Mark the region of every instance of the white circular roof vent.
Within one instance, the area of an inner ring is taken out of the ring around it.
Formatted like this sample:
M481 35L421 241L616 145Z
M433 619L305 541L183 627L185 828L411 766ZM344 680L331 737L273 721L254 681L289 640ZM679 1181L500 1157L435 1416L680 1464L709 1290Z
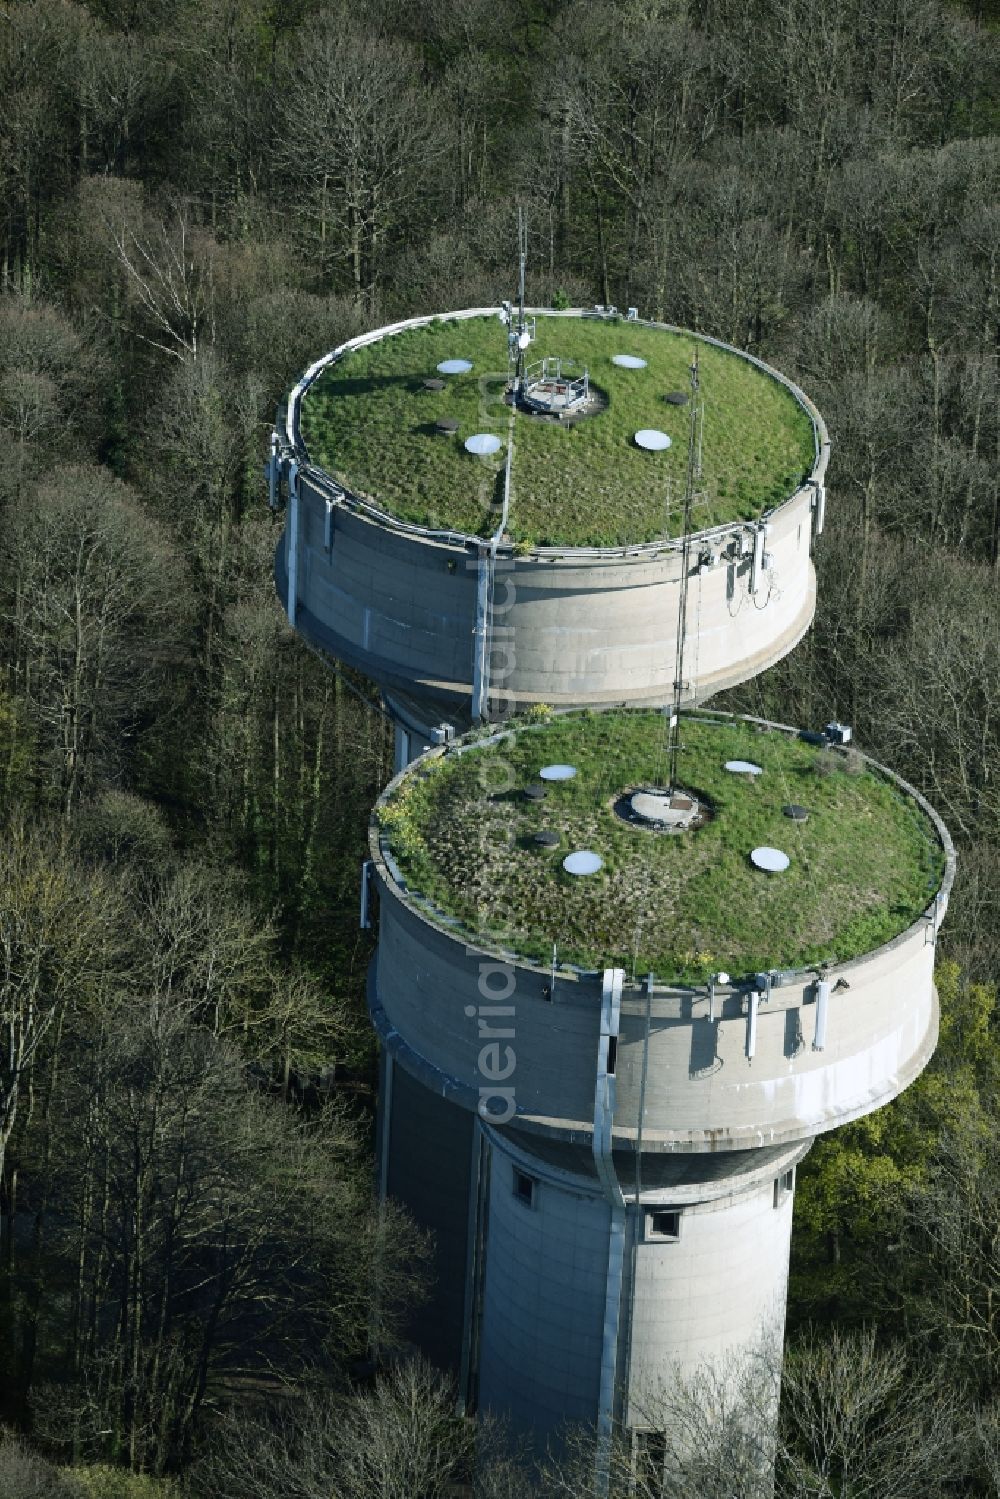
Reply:
M562 781L569 780L575 777L577 772L575 767L567 764L554 764L543 767L539 772L540 778L545 781Z
M487 456L497 453L502 446L500 438L492 434L486 433L472 434L465 441L464 446L466 451L477 456Z
M471 361L459 358L443 360L436 366L438 373L447 375L464 374L472 370L473 366Z
M637 446L647 451L659 452L671 447L671 438L665 433L657 429L641 429L634 434L634 440Z
M603 867L603 861L599 855L589 850L577 850L567 856L563 861L563 867L566 872L575 876L584 876L596 873Z
M751 863L758 869L768 873L777 873L786 871L790 864L789 856L780 850L765 846L753 849L750 855Z
M621 368L636 370L646 368L647 361L640 357L628 354L617 354L612 357L612 363Z
M755 763L747 760L736 759L725 762L725 771L735 774L753 776L763 774L763 768Z

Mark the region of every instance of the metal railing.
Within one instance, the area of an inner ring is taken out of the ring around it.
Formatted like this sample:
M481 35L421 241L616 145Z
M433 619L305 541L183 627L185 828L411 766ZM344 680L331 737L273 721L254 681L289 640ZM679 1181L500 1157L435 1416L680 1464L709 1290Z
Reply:
M577 361L565 360L559 356L548 356L527 366L524 376L523 399L529 403L536 403L548 408L554 404L550 396L559 396L559 406L565 409L581 403L586 400L589 393L589 372L586 368L581 375L575 376L569 373L566 366L575 367Z

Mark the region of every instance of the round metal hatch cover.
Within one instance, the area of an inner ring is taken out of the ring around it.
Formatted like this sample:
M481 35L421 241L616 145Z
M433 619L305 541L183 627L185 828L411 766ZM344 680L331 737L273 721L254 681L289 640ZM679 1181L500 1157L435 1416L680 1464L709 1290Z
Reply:
M807 822L809 815L808 809L798 804L787 804L782 807L783 815L793 821L799 823Z
M563 861L563 867L566 872L575 876L583 876L597 873L603 866L603 861L599 855L589 850L577 850L567 856Z
M472 434L465 442L464 446L467 452L477 456L486 456L494 454L501 449L501 439L493 434L485 433Z
M789 856L780 850L765 846L761 846L751 851L750 859L755 868L770 873L783 872L788 869L790 862Z
M671 447L671 439L667 434L657 429L640 429L634 435L634 440L637 446L647 451L655 452L664 451Z
M554 764L543 767L539 772L540 780L553 782L564 781L574 778L577 772L575 767L567 764Z

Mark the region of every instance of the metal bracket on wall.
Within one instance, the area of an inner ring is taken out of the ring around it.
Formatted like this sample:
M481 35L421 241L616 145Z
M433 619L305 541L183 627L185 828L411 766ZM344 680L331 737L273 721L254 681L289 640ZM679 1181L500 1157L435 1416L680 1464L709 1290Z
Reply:
M296 626L298 582L299 525L298 463L292 459L287 466L288 495L287 558L286 566L288 585L287 613L291 626Z
M371 909L371 879L373 868L373 861L369 859L362 860L361 873L360 896L360 929L367 930L372 928Z
M748 994L747 1025L745 1052L748 1061L752 1061L756 1051L759 1004L769 1002L771 997L772 973L762 972L755 975L754 984Z
M816 1009L812 1047L812 1051L821 1051L825 1050L831 987L830 982L825 979L818 979L815 986L815 993Z
M272 432L270 440L268 459L264 466L264 472L268 487L268 504L272 512L277 510L279 502L280 490L281 464L277 432Z
M770 527L767 522L760 522L756 528L753 538L753 548L749 588L751 595L756 595L762 586L767 568L765 560L765 544Z

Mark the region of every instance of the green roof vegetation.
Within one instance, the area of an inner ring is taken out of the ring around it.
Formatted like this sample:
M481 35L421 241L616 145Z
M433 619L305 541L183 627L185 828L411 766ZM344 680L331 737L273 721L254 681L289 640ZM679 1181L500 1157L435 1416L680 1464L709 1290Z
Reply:
M507 535L517 544L627 545L679 534L686 472L689 408L664 401L666 393L689 390L688 366L697 347L704 409L703 468L695 513L696 530L734 520L752 520L789 496L812 468L814 447L811 419L787 389L743 359L688 336L615 319L540 316L528 361L556 355L586 368L606 406L572 426L518 412L515 421L512 499ZM506 330L495 316L461 320L443 319L384 338L347 354L326 369L304 395L299 425L311 458L353 492L408 522L490 536L497 524L511 408L503 399L507 379ZM427 392L421 383L448 357L472 360L469 374L444 376L444 390ZM491 460L465 453L464 439L477 432L494 432L505 444ZM642 452L632 440L640 428L660 428L673 443L665 453ZM646 359L645 370L620 369L611 362L621 352ZM441 417L458 421L457 432L445 436L434 426Z
M739 721L683 718L678 781L708 801L714 815L699 828L678 834L627 823L613 809L623 791L665 784L665 716L652 711L559 715L461 753L453 751L406 776L379 816L409 890L422 893L479 939L510 948L524 957L548 963L555 942L560 962L595 969L614 964L669 982L698 982L721 970L740 973L849 960L900 934L927 907L940 883L945 859L932 824L917 802L852 751L839 752ZM574 779L548 784L545 799L534 804L522 794L544 765L557 763L576 766ZM572 849L593 849L605 862L599 874L575 879L564 872L561 861ZM749 852L760 845L780 848L791 857L788 871L770 876L752 868ZM764 772L751 780L723 769L728 759L750 759ZM533 841L542 829L559 833L559 847L547 850ZM781 811L788 803L806 807L809 820L796 824Z

